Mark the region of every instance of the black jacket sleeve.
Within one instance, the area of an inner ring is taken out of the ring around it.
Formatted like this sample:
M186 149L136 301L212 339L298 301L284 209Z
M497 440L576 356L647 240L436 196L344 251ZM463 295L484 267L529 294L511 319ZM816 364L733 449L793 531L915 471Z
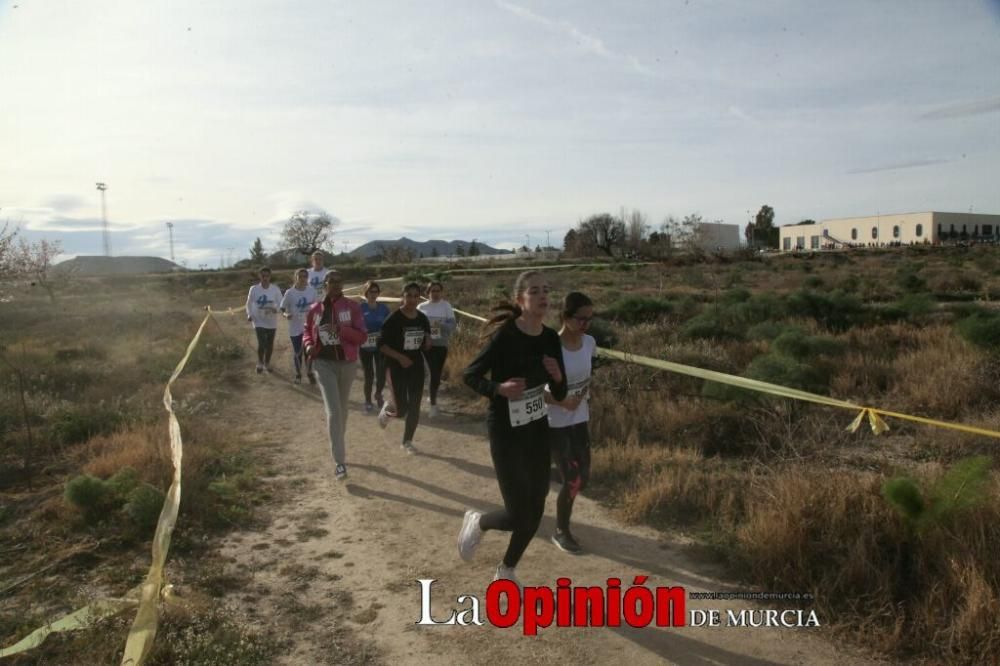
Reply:
M564 400L568 392L568 381L562 353L562 346L558 334L550 328L545 331L550 334L547 346L547 354L557 360L561 372L562 380L558 383L549 381L549 389L553 397L557 400Z
M501 334L498 330L490 340L463 371L463 379L465 384L484 397L492 398L496 396L500 383L486 379L485 375L493 369L496 361Z

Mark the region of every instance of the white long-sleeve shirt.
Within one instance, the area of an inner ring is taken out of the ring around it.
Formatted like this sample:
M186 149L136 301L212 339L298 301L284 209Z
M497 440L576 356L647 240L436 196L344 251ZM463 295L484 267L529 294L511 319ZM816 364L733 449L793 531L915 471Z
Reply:
M280 290L275 284L270 284L266 289L259 282L249 290L246 306L247 315L251 320L255 328L262 328L277 329L277 314L282 295Z
M289 337L296 337L303 334L305 318L310 307L317 299L317 293L312 287L307 285L304 289L300 290L293 286L286 290L280 303L280 310L291 315L289 322Z

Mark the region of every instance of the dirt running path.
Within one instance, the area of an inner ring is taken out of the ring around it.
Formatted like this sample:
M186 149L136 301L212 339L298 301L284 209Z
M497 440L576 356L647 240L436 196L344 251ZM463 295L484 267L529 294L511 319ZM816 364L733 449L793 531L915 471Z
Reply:
M482 600L508 539L505 533L486 533L474 563L460 561L455 541L465 508L489 510L501 505L481 418L447 412L432 421L424 415L414 441L420 454L410 457L400 447L402 423L391 423L384 432L360 407L361 374L355 382L347 433L349 480L335 481L319 393L310 386L296 387L280 374L258 377L251 370L250 388L221 415L249 442L273 443L275 480L290 491L265 509L272 519L263 531L231 534L219 547L233 565L252 574L252 583L226 600L262 626L283 627L289 642L280 663L499 664L775 664L871 664L857 652L830 643L816 630L771 628L587 629L547 628L534 637L522 636L520 623L505 631L494 627L418 626L420 595L417 579L434 578L434 618L446 618L460 594L475 594ZM627 588L636 574L649 575L648 585L683 585L690 591L735 589L713 577L710 568L694 563L665 535L649 529L621 525L593 501L580 497L574 513L574 531L588 553L578 558L561 553L547 540L553 531L554 493L550 493L544 522L517 569L524 585L554 585L556 577L569 576L575 584L601 585L608 577L620 577ZM256 406L289 416L282 421L245 422ZM737 608L736 602L689 602L688 608ZM287 358L279 341L276 358Z

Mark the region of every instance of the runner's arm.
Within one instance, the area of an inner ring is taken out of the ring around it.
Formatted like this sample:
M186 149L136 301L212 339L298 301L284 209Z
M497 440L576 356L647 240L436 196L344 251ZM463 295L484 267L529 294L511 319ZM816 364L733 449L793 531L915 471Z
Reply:
M476 392L485 397L492 398L498 395L499 382L485 379L486 373L491 371L498 356L501 336L499 330L483 348L463 372L463 381Z

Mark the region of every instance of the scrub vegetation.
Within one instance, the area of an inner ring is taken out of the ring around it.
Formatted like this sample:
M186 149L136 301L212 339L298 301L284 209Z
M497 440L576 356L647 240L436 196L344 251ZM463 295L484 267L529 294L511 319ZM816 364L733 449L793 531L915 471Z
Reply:
M888 418L891 431L876 438L867 425L848 433L854 412L773 398L631 364L601 360L594 383L591 422L594 462L590 493L627 520L683 534L747 584L777 592L810 592L823 623L836 625L842 635L894 657L974 664L1000 653L1000 482L994 464L997 439ZM59 286L52 304L44 293L0 304L0 580L0 644L8 646L27 632L97 596L122 596L144 577L153 527L171 476L161 391L202 317L201 306L239 306L251 278L249 270L112 279L74 278ZM559 298L572 289L593 298L598 317L589 331L605 347L794 387L889 410L1000 430L1000 256L991 247L838 253L834 255L685 259L638 267L611 261L592 268L551 271L553 319ZM170 557L186 560L193 580L215 585L207 537L261 520L258 509L277 489L262 480L271 464L266 449L239 442L212 419L222 401L231 400L249 375L251 349L211 325L173 393L185 437L184 494ZM276 648L270 637L240 629L240 622L208 604L166 613L164 633L198 640L158 644L157 663L267 663ZM484 315L512 286L515 272L437 273L411 266L341 267L348 285L395 275L445 278L446 299L463 310ZM10 663L68 663L85 648L102 664L119 656L128 622L119 617L80 634L50 638L44 647ZM456 380L479 346L480 324L462 319L448 358L449 399L478 415L482 405ZM394 296L397 283L384 283L383 296ZM275 281L285 288L289 276L277 270Z
M771 592L811 592L819 616L845 636L892 657L979 664L1000 652L1000 530L1000 479L994 466L997 439L888 418L889 432L876 438L866 422L855 433L845 431L856 413L781 399L629 364L602 362L595 378L591 416L594 462L589 492L616 509L622 519L683 533L730 568L734 577ZM571 289L584 291L595 301L598 318L593 335L615 349L771 382L893 411L1000 430L1000 255L991 247L782 256L744 261L675 262L633 269L622 266L549 274L556 300ZM507 276L453 280L447 287L452 303L483 314L512 279ZM478 324L460 330L449 358L449 371L459 373L477 347Z

